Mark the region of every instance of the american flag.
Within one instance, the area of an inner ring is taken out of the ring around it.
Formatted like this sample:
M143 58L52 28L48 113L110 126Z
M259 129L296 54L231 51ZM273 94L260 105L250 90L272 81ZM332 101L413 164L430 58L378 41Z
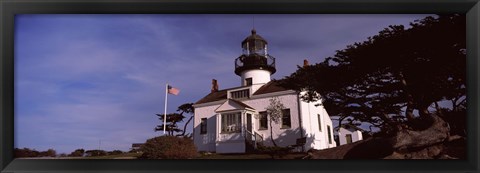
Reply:
M169 85L168 86L168 92L169 94L178 95L180 91L180 90Z

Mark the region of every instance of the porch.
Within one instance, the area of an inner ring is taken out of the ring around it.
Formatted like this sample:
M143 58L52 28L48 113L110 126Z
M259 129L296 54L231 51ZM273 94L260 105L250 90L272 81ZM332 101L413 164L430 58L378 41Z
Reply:
M253 108L241 102L231 99L229 99L215 110L216 114L216 139L215 144L217 153L244 153L252 147L255 149L259 143L263 142L263 136L255 132L255 118L253 117L256 112Z

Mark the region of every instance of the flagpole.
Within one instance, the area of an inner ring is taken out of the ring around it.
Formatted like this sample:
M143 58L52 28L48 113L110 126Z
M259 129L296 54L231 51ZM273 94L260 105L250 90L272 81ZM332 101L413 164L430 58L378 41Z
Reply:
M167 104L168 88L168 83L166 84L165 93L165 104L164 119L164 123L163 121L164 129L164 135L166 131L166 120L167 108Z

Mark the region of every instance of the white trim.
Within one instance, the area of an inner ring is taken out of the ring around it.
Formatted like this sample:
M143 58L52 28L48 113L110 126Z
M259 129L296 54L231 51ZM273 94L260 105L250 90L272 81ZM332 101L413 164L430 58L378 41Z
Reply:
M258 99L262 98L278 96L285 95L293 94L297 94L299 93L293 90L284 90L286 91L282 91L276 92L268 93L256 95L252 95L251 98L252 99Z
M214 112L219 113L225 112L227 111L242 110L248 110L255 111L255 109L247 107L241 108L232 109L217 111L217 110L228 102L232 102L237 105L241 107L242 107L244 106L240 105L231 99L228 99L220 105L215 109L214 108ZM244 102L243 104L245 104Z
M202 107L211 106L224 103L227 99L223 99L221 100L210 102L203 103L191 105L195 108L199 108Z

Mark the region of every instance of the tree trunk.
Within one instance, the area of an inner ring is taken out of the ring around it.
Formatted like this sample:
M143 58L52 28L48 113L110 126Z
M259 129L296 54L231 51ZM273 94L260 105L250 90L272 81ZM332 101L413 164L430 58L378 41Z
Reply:
M407 107L405 113L405 115L408 121L410 122L415 118L413 113L414 109L414 101L413 97L410 93L407 88L407 82L405 78L405 77L402 72L399 72L400 83L401 83L403 87L403 91L406 93Z
M185 123L182 134L176 136L184 136L185 135L187 126L189 123L193 118L193 117L192 115L186 123Z
M421 117L425 117L430 115L429 110L428 112L428 107L433 103L429 102L427 104L423 98L425 97L423 96L422 95L422 99L419 100L418 107L419 114Z
M416 131L403 129L394 136L389 138L371 138L363 140L333 148L314 151L308 153L307 159L422 159L443 158L442 154L445 146L448 142L449 136L449 128L445 121L436 115L429 116L431 124L429 127L424 130Z
M426 129L421 131L403 130L398 132L396 136L392 138L392 148L399 150L410 149L414 149L419 147L430 146L434 144L439 143L443 141L449 137L449 129L447 123L442 119L438 116L433 114L428 117L431 119L431 126Z
M407 103L407 107L405 113L406 117L409 122L413 121L414 119L415 118L413 113L414 109L413 100L409 100ZM409 93L410 97L412 96Z
M270 126L270 130L271 134L270 133L271 137L271 140L274 146L277 147L277 145L274 140L273 138L273 134L272 121L269 122Z

